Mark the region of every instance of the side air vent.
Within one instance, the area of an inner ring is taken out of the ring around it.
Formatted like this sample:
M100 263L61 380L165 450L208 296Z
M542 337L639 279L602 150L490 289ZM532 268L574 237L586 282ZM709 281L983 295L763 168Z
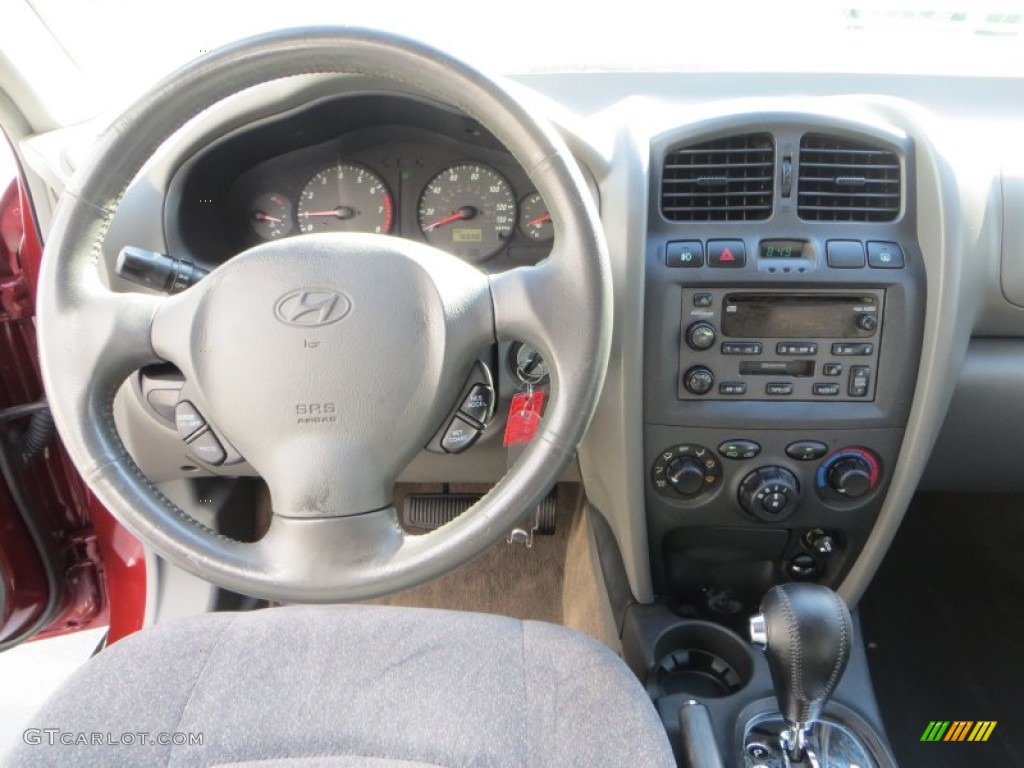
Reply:
M661 208L664 216L671 221L732 221L768 219L772 213L774 166L774 143L771 134L761 133L724 138L675 149L667 153L662 178Z
M844 138L808 133L801 140L798 176L798 215L804 220L825 221L885 222L894 220L899 214L901 206L901 169L899 159L894 152Z

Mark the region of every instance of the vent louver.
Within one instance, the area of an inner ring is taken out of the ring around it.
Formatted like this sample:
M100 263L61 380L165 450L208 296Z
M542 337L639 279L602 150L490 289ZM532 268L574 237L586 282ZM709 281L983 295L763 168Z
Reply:
M899 159L895 152L843 138L808 133L801 139L798 179L798 214L803 220L818 221L882 222L896 220L901 208L901 169Z
M760 133L723 138L675 149L666 154L662 177L661 208L664 216L671 221L728 221L768 219L773 211L774 143L771 134Z

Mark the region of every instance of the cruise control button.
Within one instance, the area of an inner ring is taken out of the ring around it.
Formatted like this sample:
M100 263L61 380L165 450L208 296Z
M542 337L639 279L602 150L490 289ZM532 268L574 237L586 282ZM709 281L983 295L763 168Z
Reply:
M817 441L807 440L793 442L787 446L785 450L786 454L791 458L800 461L811 461L816 460L824 456L828 450L826 444Z
M442 446L447 453L458 453L467 449L476 441L481 431L457 415L449 425L441 441Z
M766 384L765 392L769 395L791 395L794 390L793 384L785 382L771 382Z
M493 390L482 384L476 384L471 390L461 405L459 410L464 415L482 424L486 423L490 414L493 400Z
M868 242L868 260L869 266L873 268L890 269L898 269L904 267L904 258L903 253L900 247L897 243L889 242Z
M188 445L190 452L198 458L208 464L215 465L220 465L226 459L226 454L223 448L213 432L207 429L192 441Z
M175 407L174 415L176 427L180 437L184 440L187 440L206 425L205 420L196 408L189 401L179 401Z
M703 265L703 246L701 241L673 241L666 244L666 266L673 268L695 268Z
M743 240L708 240L707 245L707 252L708 266L716 268L739 268L745 266L746 261L745 246Z
M744 439L737 439L724 442L718 446L718 453L726 458L737 460L750 459L757 456L761 451L761 446L757 443L753 441Z
M814 395L825 396L835 396L840 394L840 384L832 382L834 383L815 383L812 388L812 392Z

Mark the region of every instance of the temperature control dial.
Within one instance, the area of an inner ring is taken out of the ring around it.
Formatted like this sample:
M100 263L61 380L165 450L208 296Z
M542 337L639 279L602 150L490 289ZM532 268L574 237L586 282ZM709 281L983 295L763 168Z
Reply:
M762 520L775 522L782 519L793 512L799 500L800 493L799 482L793 473L784 468L776 466L766 466L758 469L746 476L740 485L739 494L739 503L745 511Z
M816 480L819 493L825 498L837 501L858 499L867 495L877 486L881 476L880 463L876 455L865 448L849 447L840 450L828 457L818 469Z
M722 468L720 462L710 449L700 445L688 444L682 444L665 449L656 459L651 472L652 483L658 492L671 498L692 498L714 489L721 480Z

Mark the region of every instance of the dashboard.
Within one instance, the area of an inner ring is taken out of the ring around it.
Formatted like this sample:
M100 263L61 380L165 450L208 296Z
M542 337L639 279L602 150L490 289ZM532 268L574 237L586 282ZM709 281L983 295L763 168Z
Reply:
M522 75L517 85L532 107L549 114L575 155L600 209L613 271L615 314L612 358L598 407L572 473L615 537L632 592L641 602L665 594L682 614L741 617L770 582L803 577L835 586L855 601L870 579L918 487L1019 489L1022 477L1013 453L1024 415L1017 405L1024 376L1024 293L1016 230L1024 204L1024 157L1013 137L1024 116L1005 107L1024 102L1015 80L854 76L588 73ZM120 245L148 248L212 269L253 245L312 231L355 228L439 245L489 273L540 262L553 247L546 210L522 166L477 122L453 108L401 94L389 82L287 82L237 98L214 121L199 120L176 138L183 162L155 161L127 193L103 254L110 283L126 289L113 270ZM501 441L509 400L526 387L545 387L547 374L531 347L506 343L483 358L494 388L493 417L465 452L422 452L400 479L412 482L489 483L501 477L510 458ZM114 410L127 445L146 473L162 484L217 474L191 454L148 395L174 372L155 371L149 388L123 387Z

